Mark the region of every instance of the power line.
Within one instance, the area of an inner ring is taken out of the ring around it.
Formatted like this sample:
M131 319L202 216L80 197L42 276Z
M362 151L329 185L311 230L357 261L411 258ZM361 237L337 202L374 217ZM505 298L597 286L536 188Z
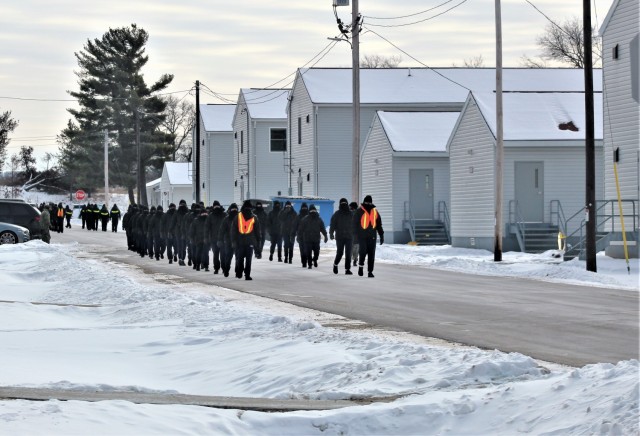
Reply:
M9 96L0 96L0 99L16 100L23 101L53 102L78 102L80 99L64 99L42 98L16 97ZM125 97L117 97L115 98L96 98L97 101L129 100ZM190 90L183 90L170 92L165 93L153 94L155 96L161 96L185 92L189 92Z
M421 20L415 21L410 23L398 24L389 25L377 24L368 24L369 26L380 27L403 27L417 24L425 22L433 19L443 15L467 2L469 0L462 0L461 2L437 14Z
M389 40L378 33L370 29L366 29L370 32L376 35L394 47L398 50L417 62L421 65L425 67L447 80L471 92L472 90L454 80L447 77L443 74L424 63L419 60L405 51Z
M535 5L530 1L528 0L524 0L529 4L538 12L548 20L551 24L557 28L562 32L568 36L571 36L568 32L555 22L543 12Z
M447 1L426 10L402 16L390 17L378 17L363 15L364 18L382 20L390 20L407 18L423 14L429 12L433 10L441 7L455 0L447 0Z

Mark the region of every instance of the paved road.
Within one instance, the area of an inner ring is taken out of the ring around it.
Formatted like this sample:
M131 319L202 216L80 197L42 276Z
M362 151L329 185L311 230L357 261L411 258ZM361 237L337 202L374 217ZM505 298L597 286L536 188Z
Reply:
M254 260L253 281L246 281L168 264L166 260L157 261L140 257L126 249L124 233L94 232L73 228L62 234L52 234L52 241L61 243L77 241L92 250L98 249L111 259L138 266L147 271L174 274L193 281L212 284L362 321L372 325L484 348L521 353L542 360L574 366L639 358L639 293L630 291L560 284L523 279L472 275L419 267L376 263L375 279L332 274L331 269L333 256L321 256L318 269L308 270L296 263L298 254L291 265L266 260Z

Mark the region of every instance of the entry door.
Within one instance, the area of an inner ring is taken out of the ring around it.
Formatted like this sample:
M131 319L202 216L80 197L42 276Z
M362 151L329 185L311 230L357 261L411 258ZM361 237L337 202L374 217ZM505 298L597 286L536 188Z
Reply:
M410 203L412 212L415 219L433 219L434 207L434 197L433 174L433 169L427 169L425 170L410 170Z
M525 222L543 222L544 206L544 181L543 162L515 162L515 196L519 206L521 214Z

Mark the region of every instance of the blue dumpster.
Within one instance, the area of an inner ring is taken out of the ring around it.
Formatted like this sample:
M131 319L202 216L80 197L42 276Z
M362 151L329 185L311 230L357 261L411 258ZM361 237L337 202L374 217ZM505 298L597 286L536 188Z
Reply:
M275 196L270 199L273 201L280 201L283 207L287 200L291 203L295 211L299 213L301 204L305 203L309 206L314 205L318 211L320 216L323 220L326 227L329 227L331 218L334 212L334 200L322 197L302 196Z

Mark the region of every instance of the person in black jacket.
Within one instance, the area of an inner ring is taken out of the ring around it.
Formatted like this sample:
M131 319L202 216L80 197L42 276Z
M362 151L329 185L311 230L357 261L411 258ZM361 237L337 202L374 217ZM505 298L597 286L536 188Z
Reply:
M303 268L307 268L307 257L301 230L302 229L301 224L302 220L309 214L309 209L306 203L302 203L300 209L299 213L294 221L291 232L291 238L293 239L297 238L299 249L302 266Z
M121 213L116 203L115 205L115 202L111 209L110 213L110 217L112 225L112 232L117 232Z
M66 224L66 228L71 228L71 225L70 221L72 217L73 212L70 208L69 205L66 205L64 210L65 214Z
M160 223L160 227L161 237L163 238L166 251L168 258L168 263L172 264L176 255L177 251L175 243L174 232L171 224L175 224L174 217L176 213L176 206L174 203L170 203L167 211L163 215Z
M353 215L350 210L348 202L345 198L341 198L339 202L339 209L332 215L330 225L329 235L332 241L335 237L337 250L333 266L333 273L338 275L338 266L344 254L345 258L345 275L352 275L350 270L351 264L351 257L353 233Z
M279 219L279 215L281 211L281 206L280 202L276 200L273 204L273 209L269 212L268 217L268 230L270 238L271 243L270 248L270 253L269 260L272 261L275 250L277 246L278 262L282 262L282 243L281 224Z
M192 266L195 252L195 248L192 243L189 237L190 226L195 218L199 213L200 206L196 203L192 203L191 208L189 212L183 216L181 224L181 230L183 237L185 241L186 251L187 265Z
M169 223L169 227L173 232L174 237L176 241L178 262L180 266L185 266L186 250L187 242L182 231L184 218L189 212L186 201L182 199L180 200L178 209L173 218L173 222ZM174 262L175 260L175 254L174 256Z
M245 280L252 280L251 271L252 259L255 247L259 245L260 239L259 219L253 214L251 202L247 200L243 204L241 211L236 216L233 220L230 229L232 242L235 247L236 262L236 266L235 270L237 278L242 278L244 273Z
M154 214L150 217L149 222L149 234L151 235L151 239L156 260L159 261L161 257L164 260L165 244L162 231L162 225L161 225L164 214L162 206L158 205Z
M261 201L257 201L254 209L254 213L258 219L260 226L260 239L259 246L255 247L255 259L261 259L267 231L268 223L268 217L266 212L265 212Z
M107 225L109 221L109 212L106 206L106 204L103 204L101 209L100 210L100 218L102 226L102 231L105 232L107 231Z
M312 266L318 267L317 261L319 256L320 246L320 236L323 235L325 244L328 240L325 225L316 208L312 203L309 208L309 215L302 220L301 225L301 230L306 252L308 269L312 269Z
M83 205L80 211L80 212L79 216L82 222L82 229L85 229L86 221L87 217L86 216L87 205Z
M232 203L227 210L227 215L223 220L221 224L218 236L218 243L221 248L221 268L225 277L228 278L232 259L234 255L234 249L231 238L231 226L238 212L238 208L236 203Z
M95 203L94 202L92 211L93 213L93 229L91 230L97 231L98 229L98 225L101 219L101 210L102 209L98 208L97 203Z
M284 209L280 213L279 217L281 224L281 232L284 248L284 262L290 264L292 263L294 242L296 240L291 238L291 232L294 221L297 215L290 201L286 201Z
M153 238L152 219L156 213L156 206L151 206L149 210L149 214L145 218L143 225L143 231L146 243L146 248L147 250L145 254L148 254L151 259L154 257L154 249Z
M205 245L206 247L208 256L208 247L205 242L205 225L208 215L207 210L198 206L194 211L194 218L190 224L189 235L189 240L193 251L192 256L193 269L199 271L202 269L209 272L208 263L208 259L205 259Z
M132 243L130 223L134 213L135 206L130 204L128 207L127 211L124 215L122 221L126 236L127 240L127 244L128 250L132 250Z
M148 211L146 207L141 206L141 210L139 214L135 217L134 227L134 231L136 242L136 250L140 257L144 257L147 249L146 244L147 246L146 236L144 232L144 223L148 215Z
M206 242L212 251L213 253L213 262L214 274L218 274L221 266L221 248L218 244L218 238L220 227L226 215L224 209L220 203L216 200L214 202L205 224L205 238Z
M359 262L358 275L363 277L363 271L365 256L367 259L368 273L368 277L374 278L373 272L374 266L377 235L380 235L380 246L384 241L384 232L380 215L372 202L372 197L367 195L354 215L353 221L354 233L359 242Z

